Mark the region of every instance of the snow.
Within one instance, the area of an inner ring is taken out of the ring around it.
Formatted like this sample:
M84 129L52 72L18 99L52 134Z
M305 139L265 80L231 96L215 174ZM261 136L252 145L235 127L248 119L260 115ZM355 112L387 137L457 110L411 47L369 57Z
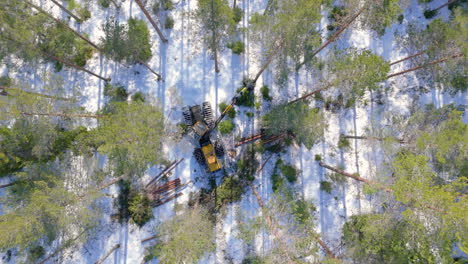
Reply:
M155 98L162 106L169 121L177 123L181 120L181 107L209 101L218 115L218 103L230 101L244 76L251 76L257 72L262 62L258 56L261 46L251 40L248 32L238 35L246 43L246 52L240 56L231 54L228 48L219 55L221 73L215 74L214 63L203 46L197 24L189 12L196 10L196 0L179 0L171 14L175 21L174 30L162 30L169 42L163 45L149 22L153 46L153 57L148 64L156 71L162 74L164 81L159 83L153 74L141 66L126 67L96 54L85 68L112 79L112 83L120 82L132 93L138 91ZM363 135L372 122L382 122L384 110L407 115L413 102L412 95L404 92L406 88L420 85L412 72L388 81L385 85L392 85L393 89L387 94L388 99L385 105L377 105L372 99L376 95L368 93L369 105L358 104L354 109L343 110L338 113L327 112L326 118L329 122L324 141L307 150L304 146L293 146L281 158L286 162L290 162L301 171L297 187L305 199L314 202L317 208L317 230L330 247L340 253L341 228L350 216L373 211L379 206L378 201L363 194L361 184L349 181L336 187L330 194L320 190L320 181L327 180L325 169L320 167L313 157L318 153L324 158L324 162L333 166L343 166L345 171L359 173L363 178L373 179L376 168L382 160L382 149L356 140L351 142L353 151L344 152L336 147L340 133ZM156 226L173 215L175 203L186 203L190 192L195 191L202 185L197 179L203 179L204 175L192 156L192 148L187 138L174 145L166 145L164 149L169 160L186 158L172 173L171 179L179 177L183 183L193 181L183 192L184 196L154 209L154 219L141 229L130 223L120 224L111 222L109 215L115 211L110 197L104 197L100 202L103 212L101 222L84 244L68 249L59 263L94 263L118 242L121 246L103 263L141 263L147 247L155 242L140 243L142 239L154 235ZM404 32L409 20L424 24L428 22L422 15L424 8L413 0L404 13L404 23L392 25L381 38L367 31L353 27L342 35L336 44L338 48L352 47L369 49L391 61L413 54L400 47L394 36L395 32ZM236 237L239 209L252 218L260 213L258 203L249 188L240 202L227 206L224 218L217 223L217 251L206 255L200 263L227 263L227 258L231 258L233 263L240 263L247 252L245 245ZM148 21L134 1L129 0L124 2L118 15L112 5L110 9L103 10L96 4L92 4L92 18L79 26L74 20L70 24L79 31L88 33L92 41L97 43L103 35L101 27L105 19L114 16L124 23L130 16ZM67 82L69 89L81 90L84 99L83 104L89 111L96 111L103 106L103 81L84 73L65 68L60 74ZM272 70L267 70L257 83L257 88L264 84L268 84L275 103L296 97L319 86L310 73L303 69L297 75L291 74L287 87L281 89L275 83ZM466 104L467 94L460 94L453 97L434 89L421 97L419 103L434 103L437 108L450 103ZM37 66L44 70L53 71L52 65L26 65L17 71L9 72L15 78L30 82L35 89L41 90L41 79L39 71L30 70ZM272 158L254 182L266 202L272 194L270 176L276 159ZM235 119L236 127L234 135L246 136L257 132L259 125L258 114L256 119L250 119L240 112ZM242 0L237 2L245 14L240 26L248 27L248 17L255 12L262 12L267 0ZM57 7L45 0L35 0L57 17L67 18ZM256 240L255 249L262 254L267 246L266 233ZM142 180L147 181L163 168L155 167L149 170ZM391 69L395 72L408 68L408 64L404 62ZM96 168L105 166L105 158L98 155ZM114 185L105 192L111 195L118 195ZM444 0L435 0L428 5L434 7L441 5ZM446 6L439 15L447 20L448 12ZM225 137L227 146L233 145L233 138ZM327 56L326 49L319 56ZM1 72L5 72L7 67L1 66ZM327 24L324 18L321 29ZM47 249L48 254L53 251L52 247ZM236 152L244 151L242 146ZM262 106L262 112L268 106ZM7 183L2 179L0 184ZM268 157L263 157L261 163Z

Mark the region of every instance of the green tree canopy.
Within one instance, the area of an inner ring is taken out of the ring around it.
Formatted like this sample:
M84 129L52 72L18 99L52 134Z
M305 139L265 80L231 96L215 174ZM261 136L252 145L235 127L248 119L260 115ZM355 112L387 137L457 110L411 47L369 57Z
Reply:
M262 125L266 130L267 135L273 136L274 135L279 135L287 133L293 135L296 141L300 144L304 144L309 149L319 140L323 137L325 128L328 126L322 112L318 109L309 107L306 103L299 102L292 104L283 104L276 106L262 118Z
M173 218L161 224L158 228L159 240L157 245L153 248L151 253L159 259L160 263L174 264L183 263L196 263L207 252L215 251L215 241L214 225L209 217L208 211L200 206L194 208L189 208L177 213Z
M157 164L164 161L162 146L164 138L164 131L163 116L160 108L137 101L132 103L122 102L115 102L108 105L107 110L109 113L100 118L99 126L91 131L81 139L85 145L97 146L98 151L109 156L110 161L114 168L117 175L121 175L127 173L140 175L151 165Z

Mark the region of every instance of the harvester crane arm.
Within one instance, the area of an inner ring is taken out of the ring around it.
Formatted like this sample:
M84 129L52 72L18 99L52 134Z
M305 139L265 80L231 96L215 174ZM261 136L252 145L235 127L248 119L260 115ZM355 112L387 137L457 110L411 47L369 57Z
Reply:
M256 85L252 82L247 82L244 88L243 88L232 98L231 102L216 120L211 128L210 128L203 134L202 138L208 136L212 132L210 131L214 130L226 115L234 106L238 101L241 96L248 92L252 92L255 86Z

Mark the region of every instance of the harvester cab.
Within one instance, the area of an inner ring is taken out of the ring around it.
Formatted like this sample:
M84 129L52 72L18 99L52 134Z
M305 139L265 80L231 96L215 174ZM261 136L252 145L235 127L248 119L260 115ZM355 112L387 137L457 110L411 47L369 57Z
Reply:
M232 109L242 95L247 92L252 92L255 84L252 82L246 82L243 89L242 89L233 97L231 102L221 114L215 122L213 116L213 112L209 102L205 102L199 105L184 107L183 112L184 121L191 131L189 132L198 143L194 151L195 160L203 166L207 167L210 172L214 172L219 171L222 167L220 160L225 155L225 149L220 140L214 142L210 139L211 133L218 125L227 113L228 111Z

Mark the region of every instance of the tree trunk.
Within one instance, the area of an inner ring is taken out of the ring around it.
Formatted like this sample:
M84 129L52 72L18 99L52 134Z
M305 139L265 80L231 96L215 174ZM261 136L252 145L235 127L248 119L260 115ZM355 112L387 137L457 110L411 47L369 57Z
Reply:
M76 101L73 99L67 98L55 96L48 95L34 92L26 91L23 90L18 88L14 88L2 86L0 86L0 89L4 91L6 96L9 95L7 91L17 91L21 93L24 93L46 98L58 100L69 101Z
M153 26L155 29L157 33L163 42L167 42L168 41L163 35L156 23L151 17L151 16L147 10L145 8L141 0L135 0L135 1L138 5L144 14Z
M432 10L433 11L439 10L440 9L453 3L459 0L449 0L451 1L446 1L448 2Z
M69 30L75 34L77 36L89 44L94 48L100 52L102 52L102 49L92 42L87 38L78 32L73 29L66 23L56 18L47 12L45 10L34 4L29 2L25 2L29 5L33 7L33 8L46 15L55 21L55 22L64 26Z
M54 17L41 8L29 2L25 2L40 12L46 15L55 21L55 22L60 24L64 26L73 33L80 38L86 42L90 45L95 49L101 53L103 53L103 51L98 45L94 43L86 37L73 29L67 24L64 22ZM162 76L152 69L149 65L144 62L140 60L136 61L141 64L157 76L158 80L158 81L162 80Z
M76 117L83 118L96 118L96 119L104 117L103 115L84 114L74 114L56 113L49 113L31 112L20 112L21 115L32 116L52 116L70 118L78 118Z
M388 75L387 78L387 79L404 74L410 72L418 70L428 66L437 64L454 58L463 57L463 53L462 53L454 55L448 56L447 56L438 60L432 61L426 64L411 68L407 70L402 71L397 73Z
M237 2L238 1L234 0L233 5L233 9L237 8L236 7Z
M145 185L145 188L149 187L153 182L157 180L171 171L179 164L185 159L183 158L181 158L181 159L172 163L157 175Z
M56 1L55 0L51 0L52 2L58 6L64 11L72 17L78 22L80 23L84 21L83 20L77 16L72 13L72 12L68 10L62 5Z
M217 73L221 72L220 71L218 63L218 57L217 50L215 47L214 52L214 56L215 68L215 72Z
M378 188L387 192L392 192L391 188L379 186L379 184L376 184L376 183L361 177L357 173L355 174L348 173L336 168L335 168L320 161L319 164L320 166L330 170L341 175L352 178L352 179L372 185L377 186Z
M65 60L43 51L41 51L44 55L50 59L60 62L69 67L70 67L83 71L96 77L107 82L111 82L111 78L106 78L88 70L71 62Z
M253 80L254 85L255 84L261 75L267 68L273 59L273 55L270 55L267 61L262 67L259 72L258 72Z
M344 25L334 34L319 48L312 53L311 57L313 57L325 48L330 44L336 40L351 24L361 13L365 10L366 6L364 6ZM298 67L299 68L303 65L305 64L305 60L304 62L300 63Z
M142 240L141 239L141 243L144 243L151 240L155 239L159 237L159 235L156 235L149 237Z
M7 183L9 184L0 185L0 189L14 185L18 183L16 180L15 182Z
M159 81L163 80L162 76L151 68L148 64L140 60L137 61L137 62L142 65L144 66L150 71L157 76L157 80Z
M403 139L401 139L393 137L382 137L364 136L357 136L347 135L343 135L343 138L350 139L359 139L368 140L385 141L383 140L391 139L403 144L404 143L405 143Z
M120 244L116 244L112 249L108 251L106 255L96 262L95 264L102 264L106 258L108 258L116 249L120 248Z
M329 88L333 86L331 83L329 83L323 87L309 93L304 95L301 97L287 103L290 104L295 103L301 100L303 100L313 95Z
M390 63L389 65L391 66L393 65L407 60L421 55L425 53L425 51L421 51L423 52L419 52L415 54L404 58Z
M121 180L128 178L128 174L124 174L119 177L105 184L100 186L99 188L98 186L98 190L102 190L120 181Z

